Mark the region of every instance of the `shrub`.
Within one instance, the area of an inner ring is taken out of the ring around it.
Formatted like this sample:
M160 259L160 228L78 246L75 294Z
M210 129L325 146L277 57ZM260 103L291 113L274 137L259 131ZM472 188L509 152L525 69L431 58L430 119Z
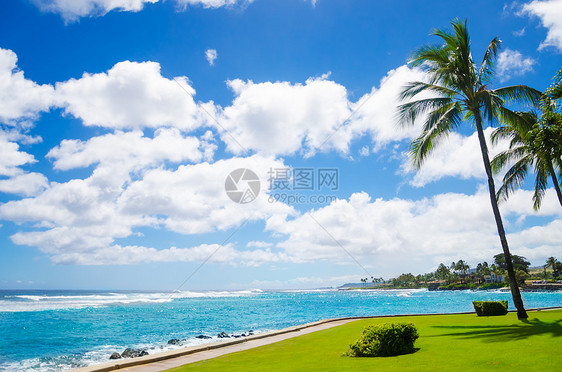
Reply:
M506 286L502 283L485 283L481 285L480 285L479 289L484 290L492 289L496 289L501 288Z
M367 327L363 330L361 337L351 345L347 355L358 357L365 357L372 356L376 357L393 356L411 353L415 352L414 345L415 340L419 337L417 329L414 324L408 323L384 323L386 324L375 325Z
M501 301L473 301L473 305L475 309L478 316L486 316L505 315L507 314L508 302L506 299Z

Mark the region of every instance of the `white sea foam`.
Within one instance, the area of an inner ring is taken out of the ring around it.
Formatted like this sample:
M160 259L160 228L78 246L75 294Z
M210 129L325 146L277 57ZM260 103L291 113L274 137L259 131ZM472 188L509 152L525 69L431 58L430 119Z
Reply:
M228 341L231 339L221 339L216 336L209 339L204 339L190 338L182 341L180 345L160 344L149 344L145 343L132 345L104 345L80 355L65 356L45 358L35 358L23 360L19 362L0 364L0 371L13 372L49 372L66 371L78 368L91 366L109 362L111 354L116 352L120 353L127 348L146 350L150 355L204 344L224 341ZM269 330L258 330L253 332L256 334L266 332Z
M17 295L7 296L0 300L0 312L14 312L37 311L68 309L78 309L88 307L98 307L116 305L148 303L156 304L170 302L178 299L197 298L207 298L236 297L258 295L263 292L257 288L251 290L229 291L211 291L199 292L193 291L171 292L141 293L143 292L129 293L112 293L64 295Z

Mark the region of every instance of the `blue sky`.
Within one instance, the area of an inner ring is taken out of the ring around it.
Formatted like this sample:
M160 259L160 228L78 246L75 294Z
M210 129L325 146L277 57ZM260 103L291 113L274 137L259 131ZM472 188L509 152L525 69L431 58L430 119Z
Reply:
M398 91L409 81L423 79L423 73L406 65L409 54L419 46L438 41L428 34L435 28L446 28L454 18L468 19L474 58L479 61L488 42L496 35L503 39L494 85L526 84L543 90L562 65L562 0L522 2L377 1L281 0L74 0L16 0L0 3L0 288L175 289L197 269L181 289L308 288L335 285L368 276L389 277L405 272L422 273L434 270L439 263L463 259L474 265L500 252L476 138L469 124L448 139L418 173L411 170L406 153L408 144L420 128L399 129L394 118ZM530 182L502 206L512 252L527 257L534 265L542 264L548 256L560 256L562 211L551 188L539 213L532 211ZM337 191L314 184L315 190L269 190L288 196L300 195L305 203L267 200L271 170L311 168L317 178L320 168L337 169ZM239 167L253 170L262 182L258 197L247 205L230 201L224 189L228 174ZM506 147L500 143L491 154Z

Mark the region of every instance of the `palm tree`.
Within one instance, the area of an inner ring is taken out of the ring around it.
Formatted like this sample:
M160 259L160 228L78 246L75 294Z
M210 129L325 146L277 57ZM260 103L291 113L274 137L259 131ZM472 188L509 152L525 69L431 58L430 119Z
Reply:
M547 276L546 274L546 270L549 266L550 267L553 269L553 278L556 278L558 273L558 267L560 266L560 262L554 257L549 257L547 260L545 265L544 266L545 280Z
M557 100L561 98L562 98L562 69L560 69L557 74L554 78L554 82L551 87L548 93L548 96L553 100Z
M491 162L492 171L497 174L509 163L515 162L505 175L503 179L503 185L498 189L496 197L500 200L506 200L511 192L521 187L531 166L536 174L535 189L533 196L533 208L538 210L548 185L548 178L550 177L556 191L560 205L562 206L562 194L558 177L562 168L562 114L558 113L555 102L545 94L541 100L542 115L538 116L535 112L518 113L522 119L512 122L495 130L492 135L492 142L496 143L502 139L511 141L509 149L498 154Z
M540 98L540 92L523 85L511 86L492 90L487 86L494 73L494 64L501 41L496 37L490 43L478 68L473 63L470 47L470 40L466 21L452 21L453 33L443 30L437 30L432 33L443 40L443 44L424 46L414 53L411 64L419 67L427 72L428 82L411 82L403 90L401 96L402 100L411 99L424 91L439 97L422 99L405 103L398 108L403 125L413 125L416 119L428 111L421 135L411 143L410 152L414 164L419 168L438 143L452 131L456 129L465 121L471 121L476 128L485 169L487 174L492 208L503 250L505 254L513 301L520 319L527 318L517 283L506 236L495 193L495 187L483 127L484 119L490 124L499 120L515 121L520 116L505 107L506 101L511 100L527 101L536 104Z

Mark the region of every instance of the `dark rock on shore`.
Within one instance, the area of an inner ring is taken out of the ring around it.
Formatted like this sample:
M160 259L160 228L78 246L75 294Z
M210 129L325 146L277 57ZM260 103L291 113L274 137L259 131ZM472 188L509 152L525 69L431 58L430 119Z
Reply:
M171 339L166 342L170 345L177 345L181 343L181 340L176 338L172 339Z
M117 359L121 359L121 355L119 353L115 352L110 356L110 358L108 359L112 360Z
M202 334L197 336L194 338L201 339L211 339L212 337L204 335L203 336Z
M226 333L224 331L218 334L217 335L218 338L230 338L231 336Z
M147 351L145 350L128 348L121 353L121 357L124 358L133 358L149 355Z

